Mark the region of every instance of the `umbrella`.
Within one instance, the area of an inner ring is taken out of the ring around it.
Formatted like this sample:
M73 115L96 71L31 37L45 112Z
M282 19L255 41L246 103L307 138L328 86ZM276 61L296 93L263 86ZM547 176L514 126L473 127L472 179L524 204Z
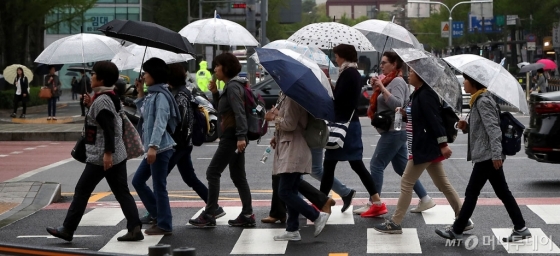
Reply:
M530 64L532 63L526 62L521 62L517 64L518 68L522 68L522 67Z
M115 19L102 26L98 30L108 36L125 40L139 45L152 47L174 52L189 54L196 52L189 41L178 33L162 26L150 22L126 20L121 20Z
M276 40L262 47L264 48L273 49L289 49L295 52L299 53L312 60L316 62L317 64L325 66L334 66L327 55L317 47L306 45L299 45L291 41L285 40Z
M393 49L410 68L444 100L450 106L455 110L455 112L461 113L462 103L462 92L461 85L451 68L444 62L426 51L412 48L403 48L401 49Z
M14 64L7 67L3 70L3 74L4 78L8 83L12 84L14 81L17 75L17 69L21 67L23 69L24 77L25 75L30 83L33 79L33 73L30 69L23 65L18 64Z
M72 66L67 68L67 71L72 71L79 72L83 70L83 71L87 72L91 72L92 70L92 68L81 66Z
M525 73L533 71L544 68L545 66L545 64L541 63L535 63L531 64L522 66L519 72L521 73Z
M40 64L34 69L34 73L38 75L45 75L49 74L49 68L50 66L54 66L55 67L55 71L59 71L62 68L63 64L47 65L49 64Z
M332 22L324 22L320 23L315 23L307 25L297 31L291 36L287 40L303 45L307 45L319 48L320 49L331 49L340 44L346 44L353 45L357 51L376 51L375 47L370 42L361 32L356 29L340 23Z
M529 113L524 91L515 77L514 77L499 64L485 58L476 55L468 54L463 54L444 58L442 59L455 68L487 87L488 90L495 96L511 105L515 111L521 112L526 114Z
M185 37L191 42L195 44L224 45L231 46L258 46L259 42L255 38L247 29L237 23L216 17L216 11L214 17L215 18L204 19L193 22L189 24L178 32Z
M553 70L557 68L557 66L555 62L551 60L547 59L541 59L536 62L538 63L543 63L545 65L544 69L547 70Z
M323 85L311 69L293 58L275 49L269 49L257 48L256 50L260 63L269 73L279 86L284 93L303 107L312 115L317 118L329 121L334 121L334 102Z
M119 70L125 70L138 68L139 70L141 66L143 58L149 59L155 57L162 59L167 64L183 62L193 59L192 55L186 54L179 54L172 52L152 47L148 47L148 48L134 44L131 44L124 49L120 52L115 55L111 61L111 62L115 63Z
M75 72L70 71L72 72L68 72L64 75L69 76L75 77L79 76L79 74Z
M381 20L371 19L359 23L352 27L363 33L366 37L376 49L384 51L385 49L400 48L410 48L423 49L423 45L419 43L415 36L403 27L394 23Z
M46 64L60 64L83 63L100 61L105 60L110 60L121 48L120 43L113 39L105 36L93 34L87 34L83 33L62 38L57 40L44 49L42 53L35 59L35 62Z
M302 54L289 49L276 49L280 52L298 61L307 67L312 70L313 73L327 91L330 97L334 99L331 86L328 79L320 67L312 60L308 58ZM260 63L257 52L251 56L258 63Z

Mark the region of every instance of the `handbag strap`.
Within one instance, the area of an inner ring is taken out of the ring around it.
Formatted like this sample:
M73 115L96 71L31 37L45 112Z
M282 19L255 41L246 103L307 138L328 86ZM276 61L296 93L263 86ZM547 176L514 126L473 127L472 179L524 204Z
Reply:
M349 118L348 122L345 123L350 123L352 119L355 112L355 108L352 113L350 118Z

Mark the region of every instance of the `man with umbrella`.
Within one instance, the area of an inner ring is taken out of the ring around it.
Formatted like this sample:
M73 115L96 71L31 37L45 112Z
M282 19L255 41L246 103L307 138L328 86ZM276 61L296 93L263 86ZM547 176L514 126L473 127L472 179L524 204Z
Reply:
M79 84L80 99L81 115L81 116L85 116L85 108L84 99L83 95L92 93L91 81L89 77L87 75L84 69L80 69L81 78Z

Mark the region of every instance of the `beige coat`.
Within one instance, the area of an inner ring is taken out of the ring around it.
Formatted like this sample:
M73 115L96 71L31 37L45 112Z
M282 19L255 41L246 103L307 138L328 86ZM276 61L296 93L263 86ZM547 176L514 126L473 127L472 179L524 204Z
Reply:
M304 131L308 121L308 116L307 111L294 101L287 96L278 107L279 111L278 116L284 119L277 123L275 136L276 140L276 149L274 153L273 175L284 173L303 173L307 174L311 173L311 152L304 138Z

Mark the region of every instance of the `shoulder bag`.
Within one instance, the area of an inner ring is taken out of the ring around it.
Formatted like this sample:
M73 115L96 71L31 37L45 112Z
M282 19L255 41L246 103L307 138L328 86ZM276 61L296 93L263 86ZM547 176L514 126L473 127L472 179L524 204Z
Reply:
M325 147L325 149L334 149L343 148L344 144L344 139L347 133L348 128L353 117L354 111L353 111L351 116L348 122L344 123L329 122L327 125L328 127L329 132L329 136L328 141Z

